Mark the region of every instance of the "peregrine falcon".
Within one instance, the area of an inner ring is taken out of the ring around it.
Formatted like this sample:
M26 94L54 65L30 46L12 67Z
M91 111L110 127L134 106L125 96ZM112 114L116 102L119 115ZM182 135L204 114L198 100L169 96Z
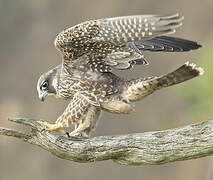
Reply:
M87 21L64 30L55 38L55 45L62 55L62 63L56 67L45 73L39 78L37 86L38 96L42 102L47 95L53 95L57 98L67 99L71 100L69 104L62 115L57 119L55 124L50 124L47 122L39 122L46 126L45 132L49 132L54 131L76 137L89 137L94 129L95 130L100 114L102 110L107 111L112 113L125 114L132 112L133 108L130 103L139 100L162 88L174 85L185 81L200 75L204 72L202 68L198 67L194 64L186 63L174 71L162 76L155 76L146 78L126 79L119 77L113 73L113 70L125 70L133 68L136 65L149 65L143 54L144 51L160 52L180 52L198 49L201 45L189 40L168 36L166 35L174 33L176 28L181 27L183 18L177 14L164 16L160 15L144 15L128 16L93 20ZM68 127L72 124L75 124L75 130L69 134L61 128Z

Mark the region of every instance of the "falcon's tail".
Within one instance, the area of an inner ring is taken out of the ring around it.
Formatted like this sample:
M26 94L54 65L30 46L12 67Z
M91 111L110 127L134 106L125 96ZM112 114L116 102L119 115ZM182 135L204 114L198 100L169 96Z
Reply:
M196 67L196 65L192 63L187 62L176 70L163 76L157 77L152 77L143 79L131 80L126 82L126 85L122 94L122 97L128 101L135 101L139 100L152 93L156 90L164 87L168 87L186 81L203 74L204 70L200 67Z
M158 89L164 87L172 86L173 85L186 81L198 76L204 74L204 70L200 67L196 67L196 64L187 62L185 64L180 67L176 70L166 75L162 76L157 79L156 80L156 84L157 82Z

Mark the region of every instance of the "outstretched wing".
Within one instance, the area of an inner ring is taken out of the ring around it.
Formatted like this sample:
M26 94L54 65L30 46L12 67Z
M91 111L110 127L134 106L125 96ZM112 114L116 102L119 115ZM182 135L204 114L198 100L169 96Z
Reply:
M89 107L90 107L90 104L88 99L82 95L78 93L76 93L71 100L71 101L68 105L63 114L57 119L56 123L60 124L65 127L68 127L70 123L75 123L80 120L84 118L87 112Z
M69 62L69 63L78 59L82 56L86 54L88 60L94 60L92 69L100 71L109 71L109 68L102 68L103 66L112 67L120 69L126 69L130 67L130 65L135 63L137 63L133 61L136 59L140 59L140 63L147 64L140 51L136 46L134 42L150 39L157 36L174 33L176 28L182 25L181 21L184 19L177 14L173 15L166 16L154 15L150 15L128 16L96 20L88 21L70 28L66 29L59 34L56 38L55 43L56 48L60 51L63 56L65 62Z

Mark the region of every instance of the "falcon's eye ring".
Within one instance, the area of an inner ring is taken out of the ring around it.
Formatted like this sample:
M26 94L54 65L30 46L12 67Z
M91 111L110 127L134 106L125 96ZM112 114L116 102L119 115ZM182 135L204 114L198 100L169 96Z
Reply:
M41 88L42 90L46 90L48 87L48 82L46 81L42 84Z

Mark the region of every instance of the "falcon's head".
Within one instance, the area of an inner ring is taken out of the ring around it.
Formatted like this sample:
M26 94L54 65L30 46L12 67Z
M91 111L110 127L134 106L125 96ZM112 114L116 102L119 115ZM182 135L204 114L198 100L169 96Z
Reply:
M60 66L57 66L57 67L51 70L46 73L42 74L38 81L37 86L38 95L40 100L43 101L44 101L46 96L51 95L57 95L57 92L58 82L60 74Z

